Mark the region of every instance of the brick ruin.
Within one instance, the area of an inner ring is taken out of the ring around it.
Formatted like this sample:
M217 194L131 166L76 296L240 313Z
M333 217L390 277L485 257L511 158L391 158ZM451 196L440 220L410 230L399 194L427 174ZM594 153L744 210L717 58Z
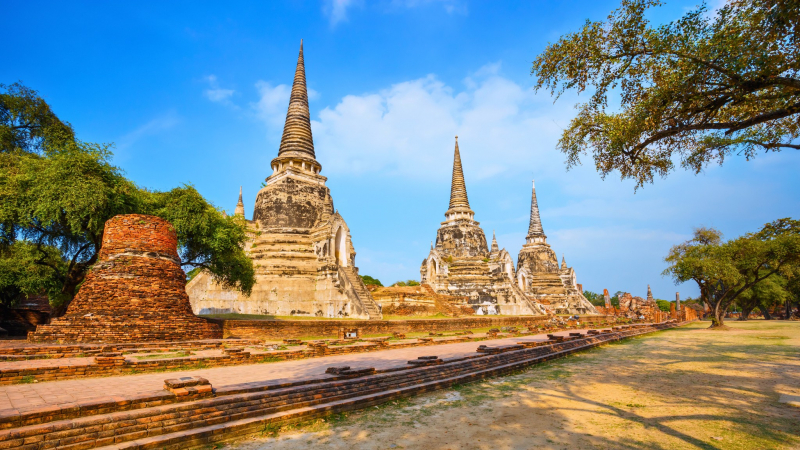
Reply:
M474 315L474 310L468 304L469 297L437 294L429 284L422 284L418 286L396 286L388 287L368 286L375 301L381 306L383 314L407 316L418 316L442 314L452 317Z
M37 326L36 331L27 334L29 342L108 342L169 341L195 339L222 338L221 327L193 315L185 289L187 277L181 267L177 249L177 234L169 222L154 216L133 214L116 216L106 222L102 245L97 262L88 273L78 293L69 306L65 315L51 320L50 324Z
M380 310L358 274L350 231L342 216L335 210L330 190L325 184L327 178L321 175L321 164L316 160L309 113L302 42L300 50L284 129L278 155L271 163L272 173L266 180L266 185L258 193L253 212L253 220L247 222L251 238L245 249L252 259L256 273L256 283L249 297L216 284L209 273L201 272L188 283L187 288L194 313L201 314L236 313L268 315L374 319L381 318ZM235 214L244 218L241 190Z
M489 249L484 232L474 217L475 213L470 208L464 179L458 142L456 136L450 203L443 222L437 232L436 241L420 268L421 280L424 285L429 285L437 294L466 297L468 306L478 315L491 314L516 315L537 315L546 313L541 306L527 297L514 281L514 263L508 252L500 249L494 237Z
M619 298L619 306L616 307L611 304L610 297L607 289L604 289L605 307L595 307L602 314L634 320L642 320L646 322L659 323L672 319L682 322L698 320L700 317L695 309L680 304L679 296L676 292L676 302L671 304L669 312L661 311L653 296L650 286L648 284L647 291L647 298L643 298L638 296L633 296L629 293L623 293Z

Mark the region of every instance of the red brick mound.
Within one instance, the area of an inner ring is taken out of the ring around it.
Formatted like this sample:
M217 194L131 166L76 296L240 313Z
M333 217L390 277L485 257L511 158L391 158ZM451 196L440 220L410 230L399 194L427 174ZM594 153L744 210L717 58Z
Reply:
M28 335L29 342L111 342L156 341L221 338L222 332L219 326L193 315L185 286L186 280L177 252L177 236L171 224L157 216L135 215L118 215L106 222L101 250L97 262L87 275L85 281L63 317L53 319L49 325L40 325Z

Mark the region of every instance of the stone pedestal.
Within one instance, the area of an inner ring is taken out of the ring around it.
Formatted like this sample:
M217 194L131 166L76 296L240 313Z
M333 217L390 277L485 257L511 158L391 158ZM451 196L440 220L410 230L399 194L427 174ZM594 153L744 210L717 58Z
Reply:
M106 222L101 250L97 262L90 271L64 316L53 319L49 325L40 325L28 335L29 342L108 342L163 341L222 338L220 326L193 315L185 289L186 279L177 251L177 237L173 227L169 222L154 216L138 215L118 215Z

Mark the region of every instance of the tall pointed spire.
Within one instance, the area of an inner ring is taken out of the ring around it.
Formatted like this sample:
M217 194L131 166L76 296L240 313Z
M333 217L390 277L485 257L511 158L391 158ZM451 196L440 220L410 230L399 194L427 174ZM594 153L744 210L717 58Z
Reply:
M456 136L455 141L454 160L451 187L451 193L449 207L445 215L448 220L463 219L468 219L472 220L474 217L474 213L470 208L465 184L458 143L458 136Z
M243 202L242 193L242 188L240 185L240 189L238 201L234 214L240 216L244 217L245 213Z
M565 260L565 256L562 254L561 270L562 269L567 269L567 265Z
M310 124L310 117L304 65L303 44L301 40L297 65L283 133L279 150L279 156L294 156L315 158L312 134Z
M532 193L531 208L529 229L527 237L529 243L534 242L544 242L546 238L545 234L544 234L539 211L535 187L535 182L532 182Z
M491 247L491 252L499 252L499 246L497 242L496 237L494 230L493 231L493 237Z
M654 300L652 292L649 284L648 283L647 290L647 300Z
M460 155L458 143L458 135L455 138L455 146L451 190L451 194L449 208L469 208L469 204L465 184Z

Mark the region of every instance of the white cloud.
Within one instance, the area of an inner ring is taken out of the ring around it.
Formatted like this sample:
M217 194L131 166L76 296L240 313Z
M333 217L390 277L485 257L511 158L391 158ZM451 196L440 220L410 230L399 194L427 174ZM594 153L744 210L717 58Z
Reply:
M340 23L348 20L347 13L348 9L354 6L361 5L361 0L325 0L323 3L323 13L329 18L330 24L332 27Z
M552 150L561 131L554 119L567 124L572 111L568 102L553 106L548 95L545 101L530 90L500 75L500 64L489 64L464 79L464 89L458 90L445 84L434 75L395 84L379 92L345 96L338 104L322 110L312 124L318 156L328 173L356 173L380 171L398 176L417 178L441 177L451 169L454 136L457 134L467 179L477 180L535 167L542 172L557 163L562 171L562 156Z
M204 90L204 94L210 101L233 106L230 99L236 91L232 89L226 89L220 88L216 75L210 75L204 78L209 85L209 89Z
M288 85L284 84L273 86L268 82L262 81L257 81L256 86L260 98L257 103L252 105L257 115L273 132L277 130L279 135L282 129L285 119L289 101L291 89Z
M431 5L441 5L448 14L452 14L456 13L463 14L467 14L467 6L465 2L460 0L392 0L390 4L394 7L413 8Z
M119 138L116 142L116 147L119 153L131 147L138 141L148 136L154 135L172 128L179 123L181 119L175 111L169 111L158 116Z

